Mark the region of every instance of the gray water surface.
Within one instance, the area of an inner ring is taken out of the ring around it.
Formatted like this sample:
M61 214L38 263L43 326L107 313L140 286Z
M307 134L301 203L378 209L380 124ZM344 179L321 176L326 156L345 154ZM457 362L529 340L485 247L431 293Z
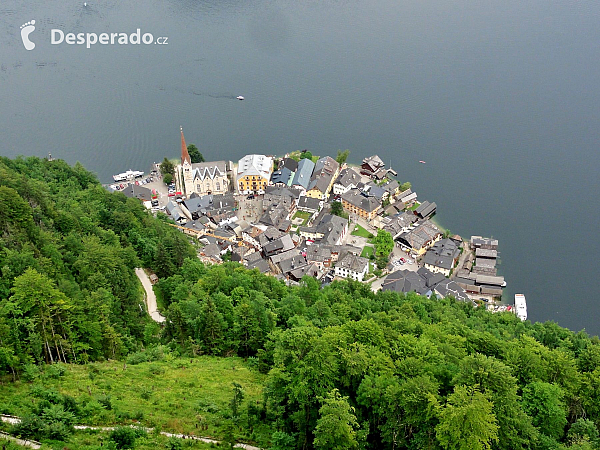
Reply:
M152 162L179 155L179 125L183 126L188 142L196 144L207 159L237 159L248 153L278 154L305 148L316 154L335 154L338 149L351 149L351 163L375 152L398 171L400 181L411 181L420 198L438 203L437 222L466 237L476 233L500 239L501 273L508 280L507 299L517 291L527 295L530 320L554 320L565 327L600 334L598 222L600 218L598 160L600 105L600 3L594 1L515 0L464 2L438 0L206 1L181 0L115 1L34 0L26 2L3 0L0 10L0 155L53 155L71 162L80 161L104 181L124 169L148 170ZM168 45L101 46L49 45L52 27L68 32L145 32L168 37ZM21 43L19 26L35 18L36 30L30 35L37 48L27 52ZM247 97L243 103L234 99L238 94Z

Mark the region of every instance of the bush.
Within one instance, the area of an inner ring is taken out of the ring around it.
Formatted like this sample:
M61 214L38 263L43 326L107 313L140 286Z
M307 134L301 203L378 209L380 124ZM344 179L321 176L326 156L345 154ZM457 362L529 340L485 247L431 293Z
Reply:
M23 379L28 382L32 382L39 378L41 374L40 370L37 365L31 364L26 364L24 367L23 371L22 376Z
M57 364L48 365L45 370L45 374L48 378L57 379L61 377L66 373L67 369L65 365L61 363L57 363Z
M165 447L169 450L181 450L183 447L180 439L172 437L166 442Z
M110 440L114 442L117 449L133 449L135 445L136 435L135 429L128 427L117 427L113 430L112 430L109 436Z

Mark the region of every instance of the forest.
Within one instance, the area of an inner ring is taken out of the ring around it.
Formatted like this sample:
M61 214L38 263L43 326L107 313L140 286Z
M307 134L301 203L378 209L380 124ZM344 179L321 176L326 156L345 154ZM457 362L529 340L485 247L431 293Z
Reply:
M35 382L35 370L116 360L131 364L159 360L165 352L176 357L244 360L264 379L262 401L246 402L235 395L223 419L252 436L252 430L267 430L267 438L254 436L262 447L276 449L600 449L600 339L565 329L556 324L523 322L511 313L493 314L458 301L384 292L373 293L368 285L352 281L336 282L323 288L309 276L292 286L232 262L210 266L198 261L194 244L167 223L166 215L155 218L136 200L105 191L94 176L78 164L72 167L63 162L32 158L0 161L0 375L6 385ZM44 439L52 429L43 419L62 410L70 418L60 425L67 430L87 420L77 400L32 390L30 412L35 428L17 427L19 434ZM167 319L164 328L152 322L144 311L143 292L134 273L135 266L149 268L161 278L155 287ZM15 413L13 404L0 402L3 413Z

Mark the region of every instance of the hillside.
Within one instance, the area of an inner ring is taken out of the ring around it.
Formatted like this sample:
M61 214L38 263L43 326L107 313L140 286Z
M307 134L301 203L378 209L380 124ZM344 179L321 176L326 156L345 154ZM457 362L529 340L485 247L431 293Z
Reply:
M85 169L33 158L14 161L0 160L0 197L6 206L0 213L2 281L0 291L0 372L5 380L0 392L3 413L31 415L30 428L16 427L13 432L48 440L78 441L80 433L72 434L72 423L127 424L137 417L145 426L158 425L173 430L195 430L196 415L205 415L209 431L220 437L249 438L270 448L371 449L526 449L597 448L600 419L600 340L583 332L576 333L553 324L522 322L511 313L492 314L461 302L386 292L375 293L359 282L335 282L323 288L309 276L293 287L232 262L213 267L200 263L187 239L119 193L108 194ZM155 287L164 306L165 328L151 322L140 308L140 287L132 269L141 265L160 272L161 280ZM62 376L64 365L43 365L54 360L73 363ZM83 413L90 404L96 409L94 415Z

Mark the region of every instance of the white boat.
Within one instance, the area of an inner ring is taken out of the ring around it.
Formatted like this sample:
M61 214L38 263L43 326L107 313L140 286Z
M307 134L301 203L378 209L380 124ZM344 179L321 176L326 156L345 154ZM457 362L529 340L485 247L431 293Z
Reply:
M114 181L123 181L132 180L135 178L141 177L145 174L143 173L145 172L128 170L128 171L113 176Z
M242 96L238 96L237 98L236 96L236 99L240 100L244 100L246 99Z
M515 312L516 314L522 321L527 320L527 306L525 296L522 294L515 294Z

